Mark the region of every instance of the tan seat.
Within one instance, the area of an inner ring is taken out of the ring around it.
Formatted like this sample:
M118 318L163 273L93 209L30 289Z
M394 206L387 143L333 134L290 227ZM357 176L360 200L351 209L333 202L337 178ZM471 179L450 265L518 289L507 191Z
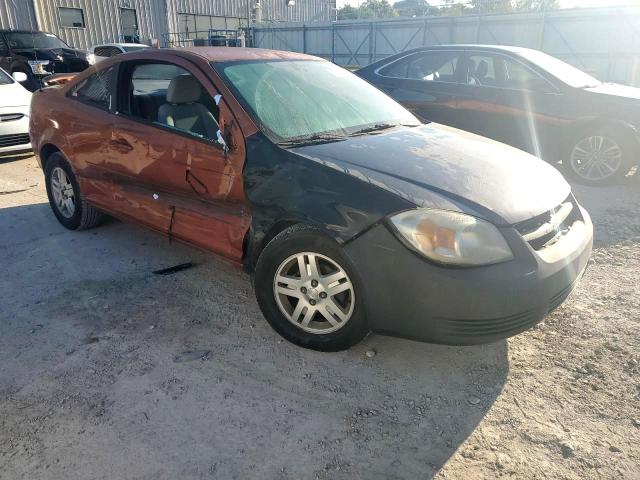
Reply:
M217 138L216 133L219 128L218 123L210 110L198 102L202 94L202 87L196 78L190 75L184 75L173 78L169 85L166 96L166 104L161 105L158 111L158 121L162 123L180 130L188 131L203 137L214 140Z

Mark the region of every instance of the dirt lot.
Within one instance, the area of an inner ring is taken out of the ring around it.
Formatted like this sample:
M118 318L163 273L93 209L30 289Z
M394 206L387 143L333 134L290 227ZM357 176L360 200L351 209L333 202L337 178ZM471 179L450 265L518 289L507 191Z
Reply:
M347 353L325 354L303 350L280 340L260 315L248 277L210 255L179 245L169 245L165 238L114 220L97 229L78 233L64 230L55 220L46 201L42 174L33 158L0 160L0 479L287 479L552 478L640 478L640 183L637 179L609 189L576 188L576 196L593 214L597 238L592 263L576 292L538 328L509 340L478 347L450 348L372 335ZM195 262L197 267L169 276L152 275L153 270L187 261Z

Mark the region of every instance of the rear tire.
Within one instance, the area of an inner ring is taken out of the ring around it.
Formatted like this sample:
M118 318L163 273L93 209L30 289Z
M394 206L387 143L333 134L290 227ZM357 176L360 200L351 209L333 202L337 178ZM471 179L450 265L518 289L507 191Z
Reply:
M604 127L579 134L569 145L564 156L564 170L568 177L580 183L593 186L609 184L623 178L631 169L640 153L640 149L629 134L613 127Z
M295 224L278 235L265 247L258 260L254 278L255 293L260 307L267 321L282 337L299 346L326 352L345 350L360 342L369 331L366 321L362 290L355 269L338 244L319 229ZM304 272L299 265L304 265Z
M61 153L53 153L46 162L45 177L46 189L50 205L58 221L66 228L72 230L82 230L94 227L101 223L104 218L104 214L88 203L81 191L76 178L68 162Z

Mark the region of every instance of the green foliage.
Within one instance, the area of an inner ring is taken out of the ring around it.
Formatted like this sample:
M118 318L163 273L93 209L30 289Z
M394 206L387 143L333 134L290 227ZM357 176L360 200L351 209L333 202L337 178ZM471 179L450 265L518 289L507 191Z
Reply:
M347 5L338 10L337 15L338 20L389 18L398 16L407 17L421 17L429 15L454 16L468 14L531 12L547 9L560 9L560 0L445 0L444 5L432 6L425 0L400 0L391 6L388 0L367 0L358 7Z
M404 17L420 17L428 15L430 12L431 8L429 4L426 0L399 0L393 4L393 8L397 11L398 15Z
M338 10L337 15L338 20L370 19L383 18L388 18L397 17L398 13L390 3L388 0L367 0L358 7L354 7L350 5L346 5Z

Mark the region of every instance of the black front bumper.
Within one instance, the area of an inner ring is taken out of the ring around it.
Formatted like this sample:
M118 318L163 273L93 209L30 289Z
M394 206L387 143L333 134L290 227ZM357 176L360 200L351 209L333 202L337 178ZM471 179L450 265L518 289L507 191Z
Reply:
M592 250L593 228L588 214L583 211L584 221L580 231L574 235L569 249L562 250L562 255L546 256L534 251L513 228L501 229L514 254L515 259L501 264L471 268L454 268L437 265L406 248L384 224L379 224L343 247L358 271L369 325L374 332L442 344L461 345L486 343L517 334L536 324L568 297L584 272Z

